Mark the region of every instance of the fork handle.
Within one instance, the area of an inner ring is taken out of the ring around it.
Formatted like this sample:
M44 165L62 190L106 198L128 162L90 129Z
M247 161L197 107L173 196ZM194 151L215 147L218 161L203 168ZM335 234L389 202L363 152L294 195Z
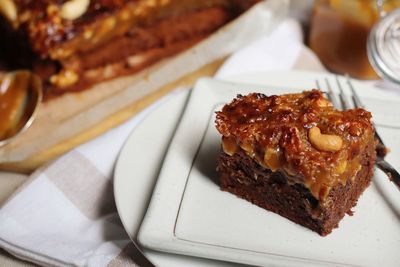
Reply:
M393 168L391 164L390 165L387 161L378 158L376 162L377 167L382 170L397 187L400 191L400 174Z

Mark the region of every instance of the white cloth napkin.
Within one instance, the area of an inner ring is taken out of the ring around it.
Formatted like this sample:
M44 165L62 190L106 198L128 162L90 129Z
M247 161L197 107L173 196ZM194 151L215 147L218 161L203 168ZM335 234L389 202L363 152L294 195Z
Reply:
M130 241L121 224L115 207L112 188L113 169L120 150L132 129L150 112L168 98L173 96L175 92L150 107L124 124L89 142L80 146L51 163L35 172L31 177L0 209L0 246L15 256L41 265L62 266L136 266L130 254ZM322 69L321 65L315 57L302 43L302 34L299 24L291 19L280 24L272 34L235 53L218 72L217 77L223 77L246 72L296 68L309 69Z

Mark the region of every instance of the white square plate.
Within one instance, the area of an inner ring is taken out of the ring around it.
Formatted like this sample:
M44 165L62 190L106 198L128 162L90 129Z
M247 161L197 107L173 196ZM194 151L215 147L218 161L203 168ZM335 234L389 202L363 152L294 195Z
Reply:
M239 93L261 92L268 95L297 92L314 87L315 79L330 78L333 85L333 77L327 74L289 72L267 75L255 74L247 80L261 85L246 85L207 79L199 81L191 95L182 119L168 151L147 212L138 236L139 242L145 247L168 252L257 265L315 266L400 266L400 193L381 172L377 170L372 184L361 197L352 217L346 215L338 227L329 236L323 237L278 215L260 208L219 189L216 169L216 160L220 147L220 136L214 127L215 111L221 109L222 105L230 101ZM399 97L354 82L368 109L372 110L378 125L390 125L400 127L400 113L395 109L400 103ZM400 166L399 142L397 138L399 128L380 128L379 132L393 151L389 159L396 167Z

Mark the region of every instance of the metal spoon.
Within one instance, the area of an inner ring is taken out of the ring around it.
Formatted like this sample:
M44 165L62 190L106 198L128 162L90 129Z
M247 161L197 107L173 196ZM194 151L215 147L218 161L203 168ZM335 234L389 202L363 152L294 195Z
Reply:
M17 136L29 128L34 120L37 113L38 107L41 102L43 95L43 90L41 80L38 76L29 71L16 71L0 75L0 146L4 146Z

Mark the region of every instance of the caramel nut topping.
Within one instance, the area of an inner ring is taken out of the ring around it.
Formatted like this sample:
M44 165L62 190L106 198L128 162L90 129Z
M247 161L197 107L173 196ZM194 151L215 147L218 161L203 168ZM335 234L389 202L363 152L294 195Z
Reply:
M281 166L280 160L279 157L279 153L277 149L269 148L267 148L264 155L264 163L273 171L277 171Z
M10 22L15 22L17 19L17 8L13 0L1 0L0 3L0 14L1 14L7 18Z
M343 161L337 166L336 171L339 174L343 174L345 171L348 164L347 161L343 160L345 161Z
M327 99L321 98L316 101L317 106L322 108L323 107L331 107L332 105Z
M70 20L74 20L80 17L88 10L90 2L90 0L69 0L62 5L60 14L63 19Z
M54 60L65 60L64 55L60 56L56 51L60 49L71 51L75 54L89 51L127 33L131 29L144 27L158 23L166 18L178 16L187 12L198 11L210 8L224 8L235 16L251 6L241 4L241 2L253 2L255 1L209 0L205 1L193 0L99 0L93 1L85 0L0 0L0 15L6 12L8 18L14 20L12 23L18 31L23 31L28 39L32 50L42 58L50 58ZM107 26L103 28L103 21L110 17L115 20L107 22ZM84 33L89 29L92 33ZM103 29L109 29L105 34Z
M355 136L357 137L362 135L363 131L362 125L361 127L360 125L356 123L352 123L349 128L349 131L350 135Z
M61 88L69 86L77 82L79 77L78 76L74 71L68 70L62 70L61 72L56 75L51 76L50 81L53 84Z
M317 90L312 90L296 94L292 94L267 96L259 93L253 93L245 96L239 95L230 103L224 106L221 112L217 112L216 127L223 136L229 136L232 144L239 144L238 150L243 151L263 167L275 171L282 171L286 173L291 182L302 184L308 188L314 197L324 199L329 193L330 189L338 183L345 185L347 181L356 175L360 164L360 158L374 140L374 131L371 121L371 113L362 109L355 109L342 111L336 110L324 96L322 92Z
M231 156L236 153L238 149L238 145L236 144L236 140L233 138L231 138L223 136L222 139L222 148L225 153Z
M331 152L335 152L340 150L342 147L343 143L342 139L338 136L336 135L322 134L320 129L318 127L314 127L309 130L309 134L308 135L310 143L317 149L321 151Z

